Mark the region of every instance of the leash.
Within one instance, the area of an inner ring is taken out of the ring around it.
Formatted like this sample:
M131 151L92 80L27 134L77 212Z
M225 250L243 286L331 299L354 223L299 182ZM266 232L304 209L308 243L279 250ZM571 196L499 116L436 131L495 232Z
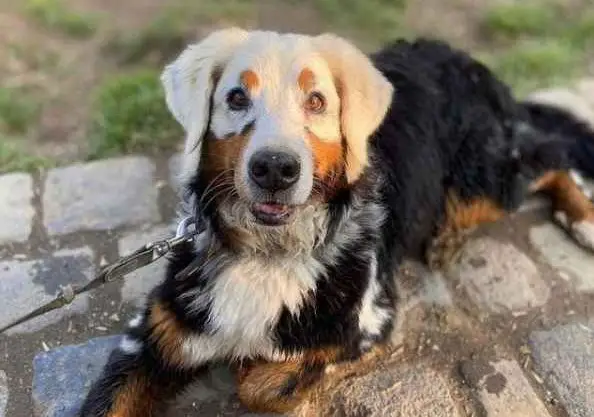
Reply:
M70 284L62 286L56 298L46 304L0 328L0 334L18 325L37 317L70 304L75 300L77 295L100 287L123 277L131 272L151 264L182 245L191 242L197 234L203 232L197 226L192 217L185 217L177 226L176 235L171 238L148 243L129 255L120 258L115 262L103 268L95 278L82 287L74 287ZM190 225L194 225L194 230L188 231Z

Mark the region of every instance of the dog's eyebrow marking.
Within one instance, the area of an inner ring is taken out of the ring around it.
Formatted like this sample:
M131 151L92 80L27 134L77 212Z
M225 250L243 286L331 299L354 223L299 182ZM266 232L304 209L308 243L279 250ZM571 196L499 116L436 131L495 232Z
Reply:
M241 73L240 77L240 81L244 88L249 91L252 92L258 88L260 83L258 75L254 71L250 70L246 70Z
M300 73L297 81L300 88L303 92L308 92L314 87L315 83L315 76L312 70L308 68L304 68Z

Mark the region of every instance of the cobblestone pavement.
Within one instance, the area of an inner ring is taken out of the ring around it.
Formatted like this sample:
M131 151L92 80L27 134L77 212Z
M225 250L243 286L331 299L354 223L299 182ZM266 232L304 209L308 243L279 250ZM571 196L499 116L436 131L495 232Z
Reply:
M480 228L462 249L456 261L443 272L432 273L413 261L407 263L398 277L404 304L393 337L394 351L362 365L329 368L324 388L295 413L301 415L436 417L450 416L525 417L594 417L594 255L578 248L563 232L549 221L550 212L543 200L534 200L518 213L498 223ZM63 283L81 284L91 279L102 265L152 239L168 235L176 198L170 181L177 159L153 161L143 157L128 157L55 169L35 176L18 173L0 177L0 326L52 298ZM117 340L124 324L142 304L144 295L161 278L162 262L128 275L125 281L113 283L79 298L73 305L21 325L0 338L0 417L71 417ZM216 366L181 400L170 416L252 416L238 404L230 371ZM539 93L537 98L564 104L594 124L594 80L584 81L571 90L555 90Z

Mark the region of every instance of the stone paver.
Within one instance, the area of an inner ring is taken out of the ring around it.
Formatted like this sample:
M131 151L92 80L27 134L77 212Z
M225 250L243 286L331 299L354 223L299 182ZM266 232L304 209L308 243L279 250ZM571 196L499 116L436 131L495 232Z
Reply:
M123 301L130 303L138 307L142 306L149 291L162 281L166 267L166 260L163 258L156 262L127 275L122 287L121 297ZM172 231L166 226L160 226L147 231L136 232L125 235L118 243L118 248L120 256L126 255L147 243L160 239L166 238L172 236Z
M550 415L524 375L517 362L510 360L500 360L494 363L475 360L465 362L461 368L466 380L476 390L486 412L486 417L546 417Z
M93 253L88 247L72 250L62 250L54 253L51 257L29 261L12 260L0 262L0 292L2 299L0 306L0 326L6 324L20 316L25 312L31 311L55 298L61 286L68 284L83 284L93 278L94 270L93 263ZM88 307L88 294L82 294L71 304L63 308L43 315L9 330L8 334L37 331L51 324L56 323L65 317L75 313L84 313Z
M472 240L462 248L459 260L449 268L448 275L457 277L468 295L477 306L485 308L496 313L502 313L508 311L521 312L534 307L540 306L548 300L550 293L550 289L541 277L534 262L510 243L502 243L492 238L484 237Z
M0 244L11 242L26 242L31 232L34 214L34 210L32 205L33 191L33 183L31 175L19 173L0 176Z
M594 291L594 257L591 253L579 248L575 242L566 235L564 231L554 224L550 223L534 227L530 231L530 240L532 244L543 256L550 265L572 279L575 283L576 289L580 291Z
M128 157L70 166L49 171L45 183L45 189L43 197L44 224L49 235L59 235L88 230L110 230L121 226L154 222L158 222L160 218L157 202L158 191L155 185L155 166L149 159L142 157Z
M592 417L594 408L594 321L572 324L557 327L547 331L538 331L531 334L530 341L534 359L537 369L547 384L551 385L558 393L563 404L571 417Z
M120 336L110 336L91 340L83 345L62 347L38 354L34 360L34 375L32 391L35 413L35 417L76 417L82 403L92 383L99 375L111 351L118 345L120 340ZM67 372L69 368L77 372Z
M588 102L592 109L594 109L594 78L588 78L590 79L585 79L581 81L577 84L577 90L582 98Z
M180 187L180 183L179 174L181 168L182 156L181 152L171 156L168 162L169 176L169 181L174 190L178 191Z
M456 417L462 415L452 397L452 391L445 377L436 371L421 363L416 365L402 365L380 366L370 373L360 377L355 377L342 382L329 394L320 399L320 404L315 405L321 409L320 415L325 417L338 416L393 417Z
M4 370L0 370L0 417L6 417L6 409L8 401L9 392L7 376Z

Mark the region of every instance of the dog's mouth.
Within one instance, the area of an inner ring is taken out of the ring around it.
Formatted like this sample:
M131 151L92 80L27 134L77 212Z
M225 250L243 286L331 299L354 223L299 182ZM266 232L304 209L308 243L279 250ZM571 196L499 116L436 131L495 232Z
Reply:
M271 202L266 203L254 203L251 207L251 211L257 221L262 224L269 226L276 226L286 224L290 219L295 210L295 206Z

